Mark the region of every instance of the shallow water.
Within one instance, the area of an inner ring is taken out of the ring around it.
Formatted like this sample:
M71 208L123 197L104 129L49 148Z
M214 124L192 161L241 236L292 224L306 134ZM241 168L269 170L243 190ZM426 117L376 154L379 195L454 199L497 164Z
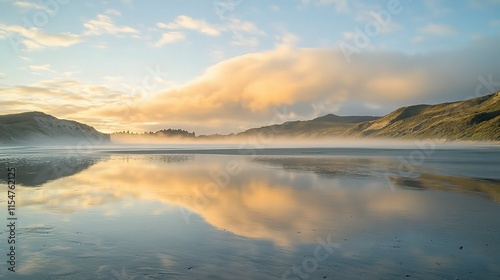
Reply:
M408 149L313 148L309 149L221 150L146 149L141 150L105 149L76 154L65 151L32 149L28 154L6 149L0 151L0 170L15 166L17 184L16 273L9 272L4 253L0 274L4 279L374 279L499 279L500 272L500 149L494 147L470 148ZM1 201L6 213L6 171L0 180L3 187ZM9 233L5 227L0 236L2 249L8 249L7 238Z

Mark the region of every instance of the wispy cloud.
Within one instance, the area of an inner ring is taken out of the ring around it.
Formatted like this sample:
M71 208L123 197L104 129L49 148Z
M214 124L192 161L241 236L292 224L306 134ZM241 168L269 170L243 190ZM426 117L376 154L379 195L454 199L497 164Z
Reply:
M3 40L9 37L9 33L7 31L3 30L0 29L0 40Z
M86 29L83 35L113 35L117 36L124 35L131 35L133 36L139 34L139 31L131 27L127 26L119 26L115 24L112 18L108 15L98 14L96 19L90 20L83 24ZM112 15L117 13L113 10Z
M216 26L210 24L203 20L198 20L185 15L179 15L173 22L169 23L159 23L156 25L160 28L173 29L187 29L197 31L206 35L212 36L216 36L220 35L220 32Z
M114 76L104 76L103 79L104 80L109 83L118 83L123 81L123 77L121 76L116 75Z
M433 35L441 35L439 36L448 35L454 35L458 33L458 31L453 27L449 25L445 24L434 24L432 23L418 30L421 32Z
M41 5L37 3L25 1L14 1L11 3L15 6L25 9L43 10L46 10L46 7Z
M363 5L358 3L356 9L356 13L355 20L365 25L371 22L376 23L382 33L390 33L402 29L401 25L397 23L397 21L389 19L389 20L384 19L385 16L380 14L380 11L382 11L382 7L377 7L377 5Z
M254 23L248 21L244 21L234 17L229 19L226 25L221 27L221 30L232 33L233 39L232 43L237 45L256 46L260 43L258 37L267 35L266 33L258 28Z
M46 47L65 47L73 45L78 43L82 41L81 37L76 34L69 33L49 34L38 28L27 28L17 25L12 25L0 24L0 33L7 37L12 35L12 41L24 45L28 50L39 49Z
M174 31L166 32L162 34L162 38L154 44L156 47L179 41L185 38L184 30L191 30L210 36L219 36L223 33L231 33L233 38L232 43L238 45L256 46L259 42L258 37L266 34L253 23L248 21L244 21L233 17L229 18L222 24L211 24L203 20L190 17L185 15L180 15L172 22L168 23L158 22L157 27L161 29L176 30Z
M121 12L115 9L108 9L110 10L106 10L105 13L106 14L113 16L121 16Z
M301 39L296 35L292 33L284 33L279 39L277 44L276 45L277 48L294 48L296 43Z
M6 107L5 113L18 113L24 111L42 111L60 117L65 117L70 118L76 114L86 111L97 103L114 103L127 98L131 98L130 96L122 92L115 91L108 88L91 84L82 83L76 80L62 79L55 79L51 80L43 80L29 85L17 86L6 88L0 88L0 93L3 101L12 103L17 105ZM35 70L40 70L51 71L50 65L34 65L29 68ZM96 124L102 123L98 119L94 118Z
M51 69L51 65L49 64L45 64L41 65L32 65L28 67L32 70L39 71L44 71L53 72L55 71Z
M155 43L154 44L155 47L161 47L165 45L183 40L185 37L185 35L183 33L174 31L170 31L168 32L164 32L161 37L160 40Z

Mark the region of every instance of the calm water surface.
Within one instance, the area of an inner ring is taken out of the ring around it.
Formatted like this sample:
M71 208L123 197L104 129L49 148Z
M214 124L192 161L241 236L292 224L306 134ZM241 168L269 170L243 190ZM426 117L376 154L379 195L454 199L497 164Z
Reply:
M8 272L6 260L8 230L4 226L0 236L2 252L0 278L6 279L396 279L500 279L500 148L481 148L420 150L410 149L271 149L247 153L235 150L190 151L142 150L135 151L114 149L75 154L67 151L0 150L2 222L7 223L6 167L15 167L17 183L16 273Z

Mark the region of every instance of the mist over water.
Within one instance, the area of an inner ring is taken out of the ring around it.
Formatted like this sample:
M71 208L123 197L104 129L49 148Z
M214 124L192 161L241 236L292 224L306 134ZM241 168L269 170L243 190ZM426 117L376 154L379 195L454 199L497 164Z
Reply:
M51 141L40 144L34 141L29 145L21 145L17 147L54 148L59 149L62 147L67 150L90 150L113 149L183 149L190 150L218 148L245 149L290 148L362 148L411 149L425 149L434 147L439 149L454 148L479 148L486 147L494 149L500 149L497 142L460 141L450 141L431 139L420 139L412 140L381 138L367 138L329 137L313 139L299 138L254 136L248 137L229 137L210 139L173 138L151 139L147 137L141 138L133 138L133 140L122 140L114 139L110 142L82 139L78 141L69 142L65 141ZM0 146L0 149L9 149L16 146Z

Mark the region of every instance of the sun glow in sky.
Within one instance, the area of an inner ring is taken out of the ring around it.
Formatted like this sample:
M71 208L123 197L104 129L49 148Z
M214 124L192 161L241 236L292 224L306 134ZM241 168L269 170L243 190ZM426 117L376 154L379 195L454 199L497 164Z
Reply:
M182 128L198 133L225 133L236 132L252 127L299 119L308 119L330 113L342 115L383 115L401 106L454 101L486 94L500 89L500 0L465 1L357 0L283 0L269 1L225 0L205 1L183 0L162 1L112 0L87 1L61 0L22 1L0 0L0 114L40 111L62 118L71 119L89 124L104 132L127 130L139 132L167 128Z

